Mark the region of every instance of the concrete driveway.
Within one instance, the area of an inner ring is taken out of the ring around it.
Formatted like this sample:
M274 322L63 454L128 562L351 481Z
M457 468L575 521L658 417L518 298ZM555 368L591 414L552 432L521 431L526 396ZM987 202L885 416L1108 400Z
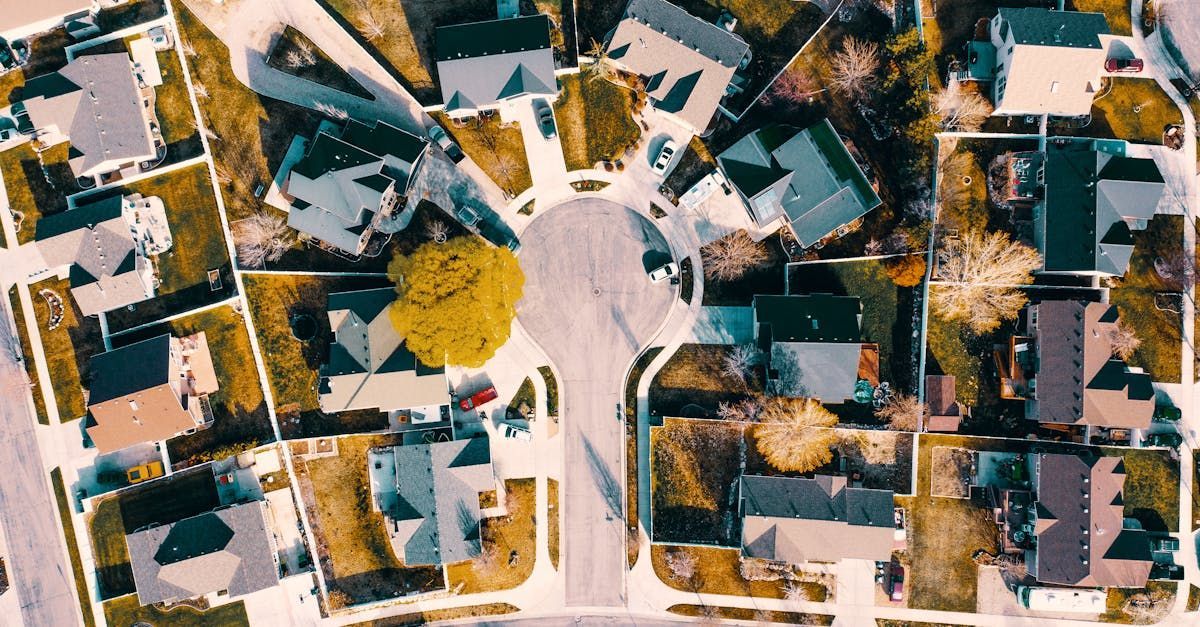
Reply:
M621 459L624 443L623 423L618 416L624 373L639 349L654 336L678 294L668 283L650 284L646 272L669 258L666 240L646 218L614 202L596 197L570 200L540 216L523 232L520 260L527 279L523 298L517 305L520 323L556 366L561 383L561 421L564 439L563 534L566 583L565 603L569 606L616 606L624 604L625 508L625 481Z

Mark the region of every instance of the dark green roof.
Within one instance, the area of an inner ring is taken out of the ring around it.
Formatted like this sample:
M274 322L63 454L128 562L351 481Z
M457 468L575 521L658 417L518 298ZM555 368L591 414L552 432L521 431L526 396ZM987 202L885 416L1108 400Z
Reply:
M1026 8L1002 8L998 10L1001 17L1008 22L1015 41L1019 44L1098 49L1103 48L1098 35L1110 33L1106 19L1102 13L1085 13L1070 11L1053 11L1042 8L1024 7Z
M1094 151L1086 141L1052 141L1047 144L1045 166L1045 246L1043 252L1045 269L1049 271L1069 271L1090 270L1095 268L1096 222L1096 192L1095 188L1097 160Z
M435 61L444 61L542 49L551 47L549 17L539 14L511 19L495 20L440 27L436 32Z
M92 356L89 362L92 381L89 390L89 405L94 405L167 383L169 376L169 354L170 334L164 334L143 341Z
M154 554L154 560L161 565L167 565L224 550L235 533L217 514L211 512L180 521L174 524Z
M389 287L363 290L333 293L328 296L327 311L351 310L368 323L376 317L396 299L396 289Z
M414 162L421 154L427 144L423 139L381 121L371 126L351 119L342 135L343 140L375 155L392 155L410 163Z
M846 343L861 342L861 333L858 317L861 312L860 300L856 297L825 294L804 295L758 295L754 297L753 304L760 340L769 335L772 342L829 342Z
M100 200L55 214L42 217L36 222L35 233L35 240L43 240L83 228L91 228L101 223L120 217L122 212L122 196L118 194Z
M378 161L379 157L338 138L322 132L313 141L306 155L293 167L293 171L314 180L329 172L343 170Z

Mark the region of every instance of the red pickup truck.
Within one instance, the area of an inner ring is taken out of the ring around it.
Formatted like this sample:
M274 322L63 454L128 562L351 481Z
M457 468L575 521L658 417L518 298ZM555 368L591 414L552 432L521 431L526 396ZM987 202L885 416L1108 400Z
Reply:
M468 397L462 398L459 402L460 409L465 412L469 411L498 398L498 393L494 386L489 385L487 388L483 389Z

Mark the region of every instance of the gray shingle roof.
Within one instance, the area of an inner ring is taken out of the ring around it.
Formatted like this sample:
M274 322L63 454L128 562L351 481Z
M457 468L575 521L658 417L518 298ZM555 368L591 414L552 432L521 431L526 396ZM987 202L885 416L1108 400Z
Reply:
M89 361L92 378L88 401L91 406L170 382L170 334L164 334L159 336L91 356Z
M438 79L446 112L452 116L459 112L469 113L480 108L489 108L501 100L524 94L554 95L558 92L553 50L550 41L550 22L547 16L540 14L530 16L441 27L437 29L436 59Z
M272 538L266 528L262 502L255 501L209 512L168 525L153 527L127 535L126 540L139 601L142 605L186 599L224 590L233 598L277 585L278 570Z
M999 8L998 12L1004 20L1008 21L1015 41L1019 44L1083 48L1103 48L1099 35L1110 33L1105 16L1101 13L1087 13L1071 11L1053 11L1044 8L1024 7L1022 8Z

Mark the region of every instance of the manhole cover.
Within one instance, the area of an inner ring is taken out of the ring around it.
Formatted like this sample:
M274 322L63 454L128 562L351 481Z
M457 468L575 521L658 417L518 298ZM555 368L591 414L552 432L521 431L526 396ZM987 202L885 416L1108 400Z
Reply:
M598 288L593 288L592 293L595 296L600 296L602 291Z

